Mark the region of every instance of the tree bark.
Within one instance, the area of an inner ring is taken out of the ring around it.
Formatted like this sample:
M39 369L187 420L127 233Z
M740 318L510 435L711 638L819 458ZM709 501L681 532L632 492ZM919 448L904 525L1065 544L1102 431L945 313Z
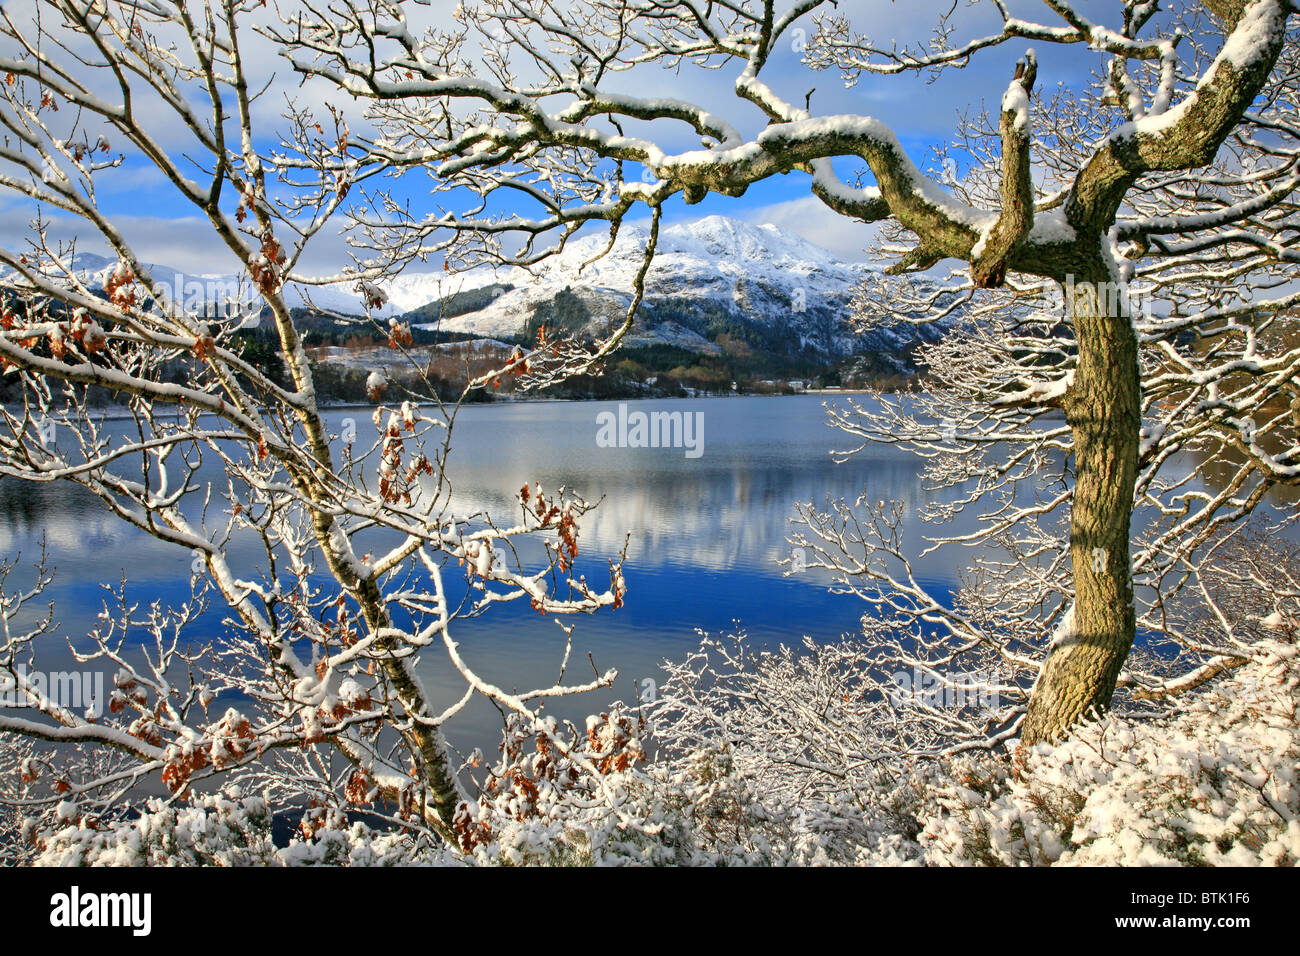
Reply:
M1021 735L1022 744L1059 741L1079 720L1101 712L1111 703L1118 676L1136 637L1129 538L1140 436L1140 383L1136 335L1126 302L1119 297L1120 285L1101 262L1075 281L1067 282L1066 297L1069 302L1078 349L1075 379L1064 400L1066 415L1073 432L1076 477L1070 516L1070 550L1076 596L1071 619L1058 633L1033 690Z

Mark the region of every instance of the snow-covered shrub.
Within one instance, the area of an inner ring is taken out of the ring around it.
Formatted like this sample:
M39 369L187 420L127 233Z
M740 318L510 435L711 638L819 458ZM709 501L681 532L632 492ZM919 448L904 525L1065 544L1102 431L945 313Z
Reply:
M457 861L454 855L416 843L403 832L377 832L359 822L349 825L342 812L327 814L310 838L298 834L286 847L276 847L272 838L273 811L264 798L240 796L237 791L224 795L204 795L187 806L169 805L154 799L137 818L110 824L82 819L71 802L61 805L52 825L29 821L24 834L35 849L30 862L39 865L150 866L256 866L449 864Z
M479 798L463 805L454 822L461 848L479 863L513 865L576 865L677 862L670 847L676 812L657 804L657 796L643 767L647 757L641 741L648 727L642 715L617 704L610 712L589 716L583 729L548 718L548 732L532 733L521 719L508 720L499 758L477 782ZM482 761L476 754L471 763L478 767Z
M810 752L839 745L845 758L836 772L755 735L765 711L754 700L727 714L707 689L690 713L717 721L712 731L684 720L653 739L659 751L646 761L641 718L622 709L591 719L585 731L565 725L532 742L520 727L508 736L502 758L487 771L477 803L465 807L457 823L463 846L457 852L348 821L340 810L320 811L286 848L273 845L271 809L262 797L206 796L185 807L154 802L139 818L110 825L81 819L71 802L60 806L51 821L26 826L35 864L136 865L865 865L1295 864L1300 858L1300 663L1294 641L1279 640L1260 647L1260 657L1159 717L1114 715L1080 727L1065 744L1022 751L975 751L936 761L863 761L849 749L869 732L827 719L818 679L835 655L773 653L757 659L744 680L752 691L781 687L793 715L780 733L805 735ZM656 714L683 707L680 695Z
M1261 648L1262 656L1167 715L1143 720L1113 716L1082 726L1061 747L1040 746L1016 758L963 758L948 764L954 782L933 789L922 812L925 824L919 839L927 862L957 863L1111 865L1293 865L1300 861L1300 671L1294 642L1274 642Z
M879 656L869 643L856 638L752 653L743 634L717 638L702 634L700 646L682 662L666 665L669 675L653 713L661 758L656 770L662 780L690 794L693 831L701 850L725 857L739 848L754 862L779 864L860 863L865 847L891 862L901 862L917 855L910 839L920 828L914 817L916 770L908 761L880 760L890 742L911 738L925 725L924 709L898 708L879 692ZM728 844L728 833L740 839Z
M27 850L23 845L20 836L18 814L11 808L0 805L0 866L11 866L24 862L28 855Z
M853 643L745 656L742 638L723 643L706 637L691 666L679 665L656 717L678 716L664 725L661 752L641 780L640 799L675 821L659 833L660 847L673 862L759 864L1100 865L1290 865L1300 860L1300 675L1293 619L1289 630L1275 625L1279 639L1256 643L1252 660L1159 713L1118 711L1078 728L1064 744L1026 749L973 749L937 760L913 761L886 746L874 760L868 749L896 729L846 720L845 697L830 686L857 652ZM719 652L726 655L723 668L700 663Z
M144 812L134 819L108 823L82 816L74 802L64 801L53 815L39 820L29 819L24 826L24 836L35 849L34 863L38 865L100 865L115 866L168 865L213 865L220 866L269 865L275 861L275 848L271 839L272 810L261 798L239 798L206 795L188 806L167 805L157 800L149 801Z
M480 799L457 819L464 847L480 862L557 865L768 865L903 862L920 857L921 848L911 838L921 826L910 814L917 801L910 769L881 766L859 758L877 734L892 732L878 702L844 693L843 679L864 666L864 648L854 645L809 645L802 654L786 649L750 659L743 636L717 639L705 635L698 651L670 670L659 701L638 714L619 707L588 721L586 732L561 726L530 744L521 727L507 734L502 760L489 771ZM825 708L825 691L833 682L835 707Z

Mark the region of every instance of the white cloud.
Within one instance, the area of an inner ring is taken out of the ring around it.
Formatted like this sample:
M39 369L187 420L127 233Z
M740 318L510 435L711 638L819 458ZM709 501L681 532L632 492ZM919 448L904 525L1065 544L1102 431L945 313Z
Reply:
M115 215L111 220L140 260L195 274L237 272L239 268L235 258L220 240L207 220L195 216L173 217L154 215ZM343 237L322 233L313 238L299 264L299 272L311 274L332 274L351 264ZM79 251L107 255L110 248L92 227L77 218L45 209L48 238L51 244L77 237ZM15 251L22 250L32 235L31 223L35 215L34 204L22 202L0 207L0 247Z
M862 261L868 259L867 248L876 234L878 227L842 216L827 207L817 197L808 196L758 207L736 213L737 217L758 224L771 224L824 248L849 261Z

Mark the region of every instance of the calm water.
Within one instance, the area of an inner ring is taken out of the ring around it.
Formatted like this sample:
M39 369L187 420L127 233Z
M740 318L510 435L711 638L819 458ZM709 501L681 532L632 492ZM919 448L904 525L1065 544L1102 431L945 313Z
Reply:
M619 403L506 404L463 408L457 420L449 469L459 512L484 509L503 518L516 512L513 496L524 481L540 481L548 492L564 484L590 500L606 499L582 526L579 570L594 582L607 581L607 563L631 532L625 575L630 590L623 609L564 619L577 625L568 678L581 681L590 676L589 652L599 669L618 668L619 682L608 692L554 702L550 712L576 718L618 698L631 700L644 679L659 680L662 659L681 657L696 641L695 627L719 632L738 620L758 642L797 642L804 635L827 640L854 629L864 606L853 598L826 594L826 579L813 572L785 577L776 561L789 555L790 520L795 502L859 494L865 486L874 498L905 498L914 509L926 497L912 458L891 449L875 449L836 466L827 452L846 443L827 425L819 396L630 402L628 407L703 413L703 454L690 459L683 449L603 448L596 445L597 415ZM0 556L33 558L44 533L57 575L49 592L62 631L83 636L100 609L104 586L130 579L128 596L137 601L180 601L188 591L190 555L138 532L111 516L98 500L73 486L0 482ZM524 688L554 682L563 652L563 635L553 618L542 618L520 601L459 624L454 635L479 673L503 686ZM448 732L457 747L492 744L501 718L483 701L459 716ZM464 684L432 650L420 664L426 684L450 699ZM374 431L365 413L343 411L330 414L335 431L344 417L356 418L362 447ZM220 607L200 623L211 634L220 633ZM952 571L923 565L919 571L945 581Z
M827 594L827 579L812 571L786 577L776 562L788 554L794 503L867 494L873 499L903 499L912 515L928 498L914 458L889 447L870 448L845 464L835 465L828 452L851 443L827 425L821 396L729 398L628 404L630 408L703 413L703 454L692 458L679 449L603 448L596 444L597 416L619 403L534 403L466 407L458 416L449 468L459 514L483 509L506 520L518 512L513 496L524 481L540 481L548 493L564 484L589 500L606 499L581 527L579 572L598 583L607 581L608 563L631 533L625 575L629 588L625 608L564 619L577 625L568 680L581 683L591 676L588 652L599 669L619 670L616 687L584 697L559 699L547 710L560 716L581 717L617 698L632 700L644 680L659 680L662 660L682 657L698 640L695 630L723 631L738 621L758 643L798 642L805 635L824 641L854 630L865 606L855 598ZM137 601L182 601L188 592L190 555L136 531L108 514L102 503L73 486L0 482L0 555L11 560L21 551L25 561L36 555L44 533L58 574L50 591L61 627L69 636L84 635L100 608L104 585L130 578L128 596ZM546 686L557 678L565 639L554 618L543 618L520 600L455 625L462 652L481 674L504 688ZM447 728L458 748L493 747L501 720L489 702L478 701ZM441 702L459 698L465 685L432 648L420 664L422 676ZM943 586L956 582L950 553L916 561L917 576ZM358 422L358 447L367 447L375 432L367 414L353 410L331 413L333 431L349 416ZM192 636L202 641L220 633L223 611L219 607L202 621ZM912 554L920 553L922 529L914 519L908 530ZM245 561L256 566L261 556L249 549ZM218 479L215 463L204 477Z

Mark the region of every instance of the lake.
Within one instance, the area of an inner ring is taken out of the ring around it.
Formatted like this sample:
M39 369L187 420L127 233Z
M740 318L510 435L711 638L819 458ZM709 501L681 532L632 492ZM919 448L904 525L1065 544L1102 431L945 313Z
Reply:
M821 642L855 630L867 606L854 597L829 594L827 576L813 570L787 575L777 562L789 556L794 504L840 497L901 500L906 504L908 552L920 555L925 528L915 514L930 499L915 458L891 446L873 446L841 465L829 453L856 443L828 426L822 401L837 402L833 394L618 402L530 402L466 406L458 413L448 468L457 514L485 511L506 522L519 514L514 496L524 482L541 482L548 495L562 484L601 506L582 523L577 571L603 587L609 564L630 534L625 575L629 590L623 608L562 619L577 628L566 683L583 683L592 676L588 653L601 672L613 667L620 673L614 688L548 702L547 712L576 720L616 699L631 701L661 679L660 662L683 657L698 641L697 628L715 632L743 626L755 644L799 643L805 635ZM63 634L84 637L100 610L104 587L128 579L131 601L178 603L188 596L191 555L123 524L89 493L68 484L39 485L0 480L0 557L24 556L8 585L31 579L30 565L44 533L57 575L48 592ZM541 617L522 600L453 625L462 653L481 676L507 689L549 686L557 679L565 641L555 617ZM636 412L681 412L702 429L685 448L618 447L606 425L634 420ZM450 742L461 751L495 748L501 718L489 702L478 698L446 727ZM441 707L460 697L465 685L437 649L428 649L419 671ZM958 554L946 551L913 560L917 577L945 589L956 584ZM358 448L368 448L376 433L366 409L330 411L330 429L340 433L346 417L356 422ZM191 637L202 642L220 634L225 607L217 607L196 624ZM66 649L54 643L37 664L48 671L70 664ZM235 568L259 564L262 555L246 543L230 549ZM211 454L200 475L211 482L222 475ZM444 575L450 589L465 583L451 570ZM125 435L126 421L107 425Z
M582 523L578 570L595 582L607 581L607 564L630 534L625 576L629 589L624 608L563 619L577 625L568 680L590 675L589 652L597 667L620 672L614 689L555 701L548 712L574 718L598 710L615 698L630 700L660 678L659 663L685 654L697 641L696 627L715 632L741 625L761 644L800 642L804 635L825 641L854 630L865 605L851 597L828 595L826 578L814 570L786 576L776 562L792 553L786 540L795 503L869 492L872 498L904 499L912 512L927 499L915 460L894 448L873 448L838 466L828 452L849 442L827 425L821 395L627 402L625 412L664 411L688 413L703 426L698 449L605 447L597 441L602 413L618 414L619 402L537 402L466 406L457 417L449 469L458 513L483 509L502 518L518 513L513 497L525 480L541 483L548 493L562 484L601 506ZM67 484L37 485L9 480L0 482L0 556L34 558L44 533L57 575L49 591L62 632L84 636L100 609L104 585L118 585L125 574L133 601L181 601L187 595L191 556L119 522L89 493ZM470 663L499 686L521 688L551 684L557 676L565 640L556 622L515 601L457 625L454 634ZM494 746L501 719L489 703L479 700L448 725L448 736L458 749ZM464 683L432 649L420 664L422 677L439 698L458 696ZM358 447L365 447L375 430L363 409L330 412L332 430L349 416L358 424ZM917 572L949 584L955 573L943 555ZM198 627L218 632L224 608L216 608ZM219 476L214 465L202 473L209 480Z

